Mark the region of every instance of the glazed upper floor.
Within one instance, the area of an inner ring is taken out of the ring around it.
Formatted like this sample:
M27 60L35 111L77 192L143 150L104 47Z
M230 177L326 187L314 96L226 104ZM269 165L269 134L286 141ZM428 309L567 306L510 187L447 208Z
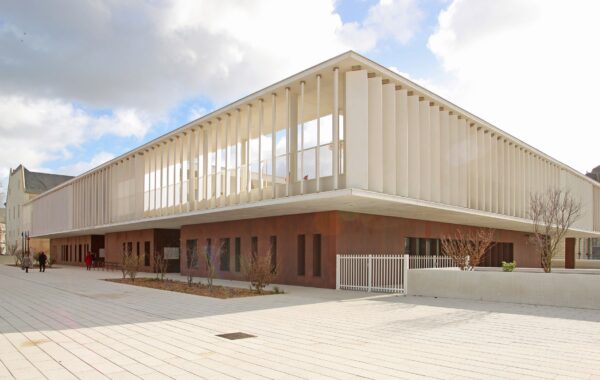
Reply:
M269 204L269 200L295 199L310 194L327 193L341 189L360 189L421 202L429 207L446 207L493 216L527 219L530 193L558 187L569 190L583 203L583 214L575 227L583 231L600 231L600 185L572 169L391 71L353 52L347 52L209 114L48 191L26 205L32 217L32 236L48 236L78 231L89 231L106 226L225 210L239 209L239 216L244 217L244 210Z

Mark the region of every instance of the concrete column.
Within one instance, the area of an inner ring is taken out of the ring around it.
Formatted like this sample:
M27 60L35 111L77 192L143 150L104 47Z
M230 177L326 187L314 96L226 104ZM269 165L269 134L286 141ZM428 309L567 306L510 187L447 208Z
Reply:
M321 178L320 169L320 149L321 145L320 140L320 107L321 99L320 95L321 91L321 76L320 74L316 76L316 110L317 132L317 139L315 155L315 166L316 188L316 192L320 192L321 187L320 176Z
M396 195L408 196L408 187L409 183L408 172L409 172L408 165L409 159L408 154L409 150L408 125L408 91L400 86L395 86L396 94L396 118L396 160L397 172L396 185Z
M450 149L456 142L455 136L454 131L451 132L449 128L449 112L442 107L439 108L440 122L439 126L440 130L440 192L441 190L440 201L445 204L452 204L456 205L456 203L451 203L451 189L454 181L458 181L457 176L453 177L451 175L451 162Z
M247 110L247 136L246 159L246 180L247 202L251 201L251 188L252 190L251 182L250 153L251 131L251 127L252 105L248 103Z
M435 104L431 101L429 107L430 120L431 146L430 158L431 162L431 179L430 183L431 191L431 200L439 203L441 199L441 149L440 126L440 117L439 106Z
M431 181L432 173L431 169L432 165L431 154L431 135L430 112L430 102L423 97L419 97L419 113L420 157L420 172L418 177L420 180L420 190L419 199L427 200L431 200Z
M291 133L292 129L291 122L291 107L290 88L286 86L285 91L286 115L285 119L286 125L286 191L285 195L288 196L290 195L290 187L292 181L290 163L291 165L290 149Z
M304 97L305 83L303 80L300 84L300 112L299 110L300 128L301 132L300 137L300 150L299 148L300 154L300 193L304 195L304 189L305 183L304 176L305 178L304 169L304 133L305 135L304 126Z
M235 133L236 135L235 139L236 143L235 166L235 174L236 178L235 185L235 200L238 204L241 188L241 145L242 145L240 129L241 123L241 110L238 108L236 111L236 122Z
M368 131L368 177L369 185L367 189L378 192L383 192L383 178L384 174L383 167L383 117L382 94L382 77L370 77L368 80L368 124L364 126Z
M396 95L395 84L386 82L382 87L382 139L383 149L382 154L383 166L382 170L383 178L383 192L394 195L397 194L396 186L397 182L397 159L396 155L398 150L396 134Z
M210 153L209 150L209 134L208 127L204 125L202 136L203 168L202 173L203 171L203 194L202 199L204 202L204 208L206 208L208 203L210 199L210 195L208 193L208 165Z
M276 134L277 130L276 125L276 95L274 92L271 96L272 102L272 119L271 124L272 128L271 139L271 174L272 196L273 199L277 197L276 169Z
M408 196L416 199L420 198L421 188L420 178L421 174L420 149L421 145L419 111L419 97L411 92L407 92L408 112L408 184Z
M215 154L214 166L212 178L212 191L214 199L214 205L218 206L221 197L222 189L221 167L222 165L221 155L219 151L221 147L221 140L220 136L222 127L222 120L219 116L216 123L214 127L214 133L215 135L214 140L215 146L214 150Z
M368 170L369 166L368 143L369 139L368 124L369 120L368 109L368 81L366 69L346 72L346 81L345 124L346 176L346 188L369 189L369 177Z
M333 132L332 130L333 156L332 162L333 184L333 188L334 190L339 188L339 118L339 68L335 67L333 70L333 97L332 124ZM286 101L288 95L286 90Z
M230 189L230 172L229 174L230 169L229 154L231 145L230 138L231 118L231 114L227 112L227 119L225 128L224 147L225 154L224 173L224 187L223 192L224 190L225 200L226 204L229 203Z
M183 204L185 203L183 198L184 178L185 175L184 170L184 151L185 141L187 137L187 134L182 134L184 135L179 136L179 150L180 154L179 159L179 167L176 172L176 176L178 177L179 181L178 186L179 196L177 208L178 212L182 212Z
M263 162L262 147L262 142L264 122L264 101L261 97L259 100L259 106L258 137L258 167L259 199L263 199L263 165L262 160Z

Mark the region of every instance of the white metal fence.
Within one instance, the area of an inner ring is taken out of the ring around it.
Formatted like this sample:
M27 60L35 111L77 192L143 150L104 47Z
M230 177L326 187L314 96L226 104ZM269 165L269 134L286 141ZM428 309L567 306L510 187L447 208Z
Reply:
M406 275L408 267L408 255L337 255L336 260L336 288L350 290L400 293L404 293L406 288Z
M442 268L454 267L456 266L451 258L443 256L419 256L399 255L355 255L349 254L343 255L337 254L336 259L336 289L341 289L372 292L385 292L406 294L408 283L407 274L409 269Z
M445 256L409 256L409 269L415 269L438 268L442 268L457 267L451 257Z

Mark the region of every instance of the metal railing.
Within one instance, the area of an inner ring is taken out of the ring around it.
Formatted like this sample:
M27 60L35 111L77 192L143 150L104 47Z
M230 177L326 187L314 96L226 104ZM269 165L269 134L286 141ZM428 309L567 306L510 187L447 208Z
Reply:
M451 258L447 256L409 256L409 269L416 269L439 268L443 268L458 267Z
M444 268L457 267L451 257L441 256L420 256L398 255L371 255L337 254L336 259L336 289L340 289L373 292L382 292L406 294L408 279L408 269Z

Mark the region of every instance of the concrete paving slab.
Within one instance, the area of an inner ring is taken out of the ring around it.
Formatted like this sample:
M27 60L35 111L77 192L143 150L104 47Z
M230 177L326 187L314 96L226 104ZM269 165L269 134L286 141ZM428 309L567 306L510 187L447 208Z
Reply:
M592 310L481 302L466 300L395 296L287 286L280 286L286 294L224 300L156 290L103 281L121 276L120 272L86 271L80 268L64 267L26 274L18 268L0 265L0 370L0 378L335 378L560 378L600 378L600 313ZM227 340L215 335L237 332L249 334L254 338ZM247 283L217 280L219 284L247 287ZM186 279L178 275L168 275L174 279Z

